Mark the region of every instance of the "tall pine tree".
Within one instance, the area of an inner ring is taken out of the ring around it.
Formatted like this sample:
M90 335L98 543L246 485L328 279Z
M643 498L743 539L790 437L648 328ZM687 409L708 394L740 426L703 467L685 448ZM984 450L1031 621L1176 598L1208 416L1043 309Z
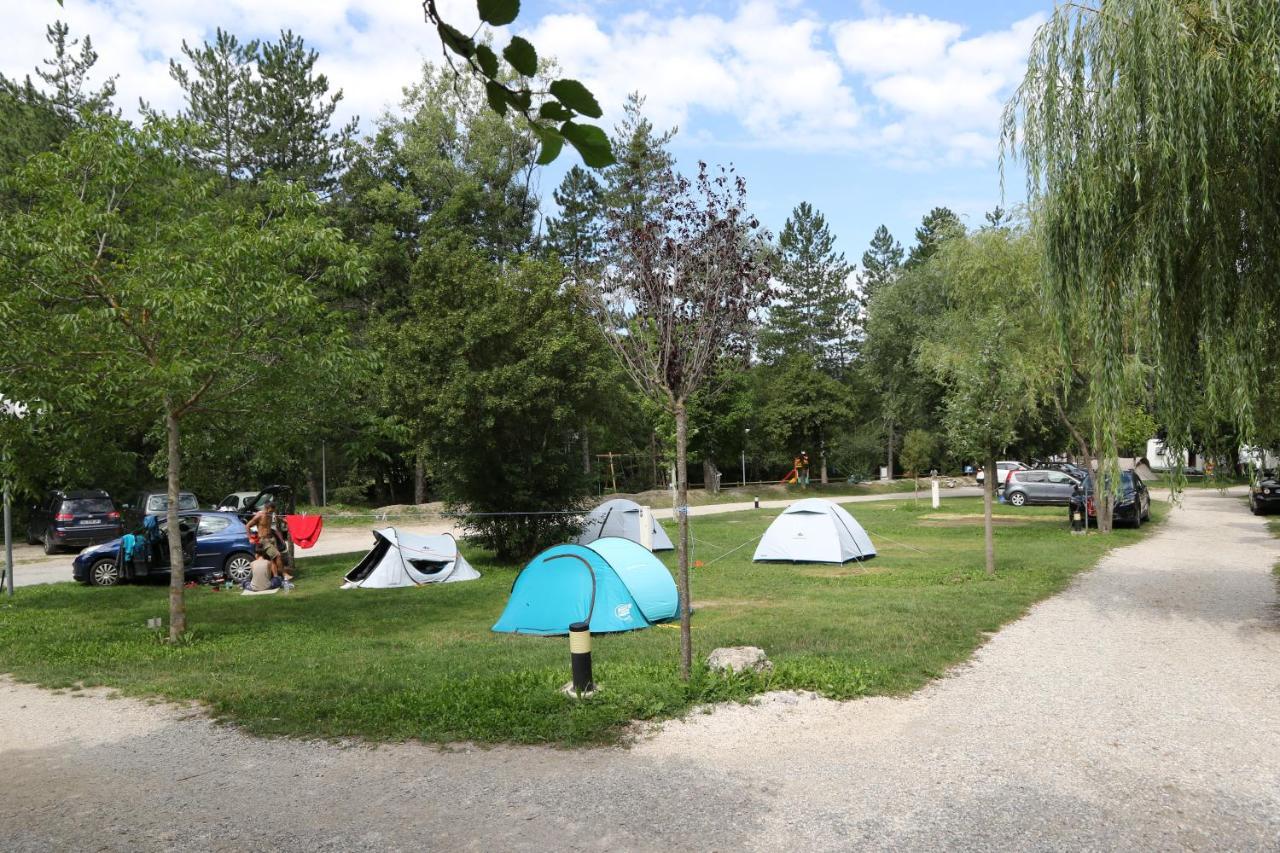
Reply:
M935 254L942 242L958 233L963 233L963 226L956 214L947 207L935 207L922 218L922 224L915 229L916 245L911 248L904 266L909 268L919 266Z
M250 116L252 132L249 161L255 176L270 172L284 180L301 183L318 192L327 193L332 186L342 161L344 150L355 134L357 123L355 119L337 131L331 130L331 123L342 94L341 89L330 95L327 76L314 73L318 53L307 48L302 38L287 30L281 33L280 41L262 44L257 64L259 81L254 88Z
M182 51L191 67L170 59L170 76L180 85L186 96L187 106L181 115L205 129L207 137L195 144L193 153L201 162L223 175L228 185L245 175L250 162L254 129L250 110L258 95L258 85L253 72L260 44L255 40L241 45L236 36L218 28L214 40L195 48L182 41Z
M586 279L599 260L603 235L602 205L603 201L603 187L591 172L575 165L568 172L558 188L553 193L553 197L560 210L560 215L548 221L546 242L548 247L555 252L578 281Z
M644 98L637 93L630 93L624 106L624 117L614 130L612 146L617 162L604 171L606 201L612 209L627 210L635 221L643 221L646 215L657 209L663 199L672 192L668 177L673 174L674 158L668 148L677 131L674 127L662 133L656 132L651 121L643 115Z
M904 250L885 225L881 224L876 230L872 238L868 250L862 254L862 270L859 277L861 299L864 306L868 306L877 293L892 282L897 275L903 263Z
M794 209L779 235L779 282L782 288L781 300L771 308L768 323L761 335L761 351L767 360L777 361L788 355L803 353L815 364L837 375L851 362L856 318L856 296L849 284L852 267L835 248L835 240L823 215L805 201Z

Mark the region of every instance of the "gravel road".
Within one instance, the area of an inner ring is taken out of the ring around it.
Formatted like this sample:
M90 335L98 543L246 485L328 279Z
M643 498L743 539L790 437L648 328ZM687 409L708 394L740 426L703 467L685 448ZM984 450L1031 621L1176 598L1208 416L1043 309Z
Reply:
M968 664L911 697L837 703L797 694L772 694L753 706L727 706L646 732L630 749L433 748L410 744L377 747L253 739L189 710L89 694L57 694L0 680L0 837L6 850L298 850L897 849L1278 849L1280 842L1280 611L1272 567L1280 558L1280 546L1235 497L1193 493L1153 537L1115 552L1057 596L994 636Z
M449 520L440 520L426 523L399 524L395 521L376 523L366 527L331 526L323 530L320 539L312 549L298 552L300 557L323 556L364 551L372 547L371 530L394 525L405 531L421 534L451 533L460 537L461 531ZM71 581L73 554L45 555L39 546L16 544L14 548L15 560L15 587ZM690 516L708 515L752 509L751 502L691 506ZM911 499L912 493L893 493L889 494L830 498L839 503ZM943 498L981 496L981 490L973 487L960 487L942 491ZM761 509L784 508L795 499L761 501ZM658 518L671 519L672 510L654 510ZM922 492L927 500L927 489Z

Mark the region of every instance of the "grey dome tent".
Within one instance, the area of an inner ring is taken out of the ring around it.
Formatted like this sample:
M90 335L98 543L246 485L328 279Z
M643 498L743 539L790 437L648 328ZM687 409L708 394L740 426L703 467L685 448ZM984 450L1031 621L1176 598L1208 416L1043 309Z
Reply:
M581 534L573 540L575 544L586 545L599 539L609 537L623 538L641 544L640 526L641 508L636 502L626 499L613 499L599 505L587 515ZM653 537L652 542L654 551L675 549L673 544L655 517L651 516Z
M375 546L344 578L343 589L360 588L390 588L418 586L433 583L457 582L478 579L480 575L459 552L456 540L451 534L423 535L401 532L392 527L374 531Z
M842 507L828 500L812 498L798 501L792 504L779 515L765 532L753 556L754 562L842 563L852 560L865 560L877 555L868 535L858 522Z

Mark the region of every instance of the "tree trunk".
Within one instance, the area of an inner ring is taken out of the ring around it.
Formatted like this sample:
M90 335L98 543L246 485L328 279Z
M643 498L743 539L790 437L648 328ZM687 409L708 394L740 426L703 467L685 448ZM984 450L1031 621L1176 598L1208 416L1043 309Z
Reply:
M426 503L426 497L427 499L425 465L420 452L415 455L414 472L414 504L419 505Z
M892 481L894 470L894 424L891 419L888 424L887 459L887 478Z
M685 682L690 678L692 657L691 642L691 615L689 569L689 538L687 460L687 414L684 400L678 400L675 404L676 434L676 491L675 514L678 524L678 535L677 550L681 645L680 675Z
M993 530L993 508L997 476L996 460L994 451L989 451L985 458L986 472L984 479L984 533L985 555L985 569L987 576L995 575L995 556Z
M587 427L583 424L582 431L582 442L581 446L582 456L583 473L589 476L592 472L590 451L589 438Z
M652 472L651 476L652 484L652 488L656 489L660 487L656 431L651 431L650 452L650 457Z
M168 504L166 518L170 563L169 608L169 640L176 643L187 631L184 592L185 576L179 513L180 473L180 430L178 418L172 410L171 402L165 398L168 461L167 488Z
M824 485L828 484L828 474L827 459L825 449L825 439L824 437L819 440L820 470L820 483Z
M320 485L313 470L308 469L305 474L308 491L308 499L312 507L320 506L322 499L320 491Z
M1114 494L1112 489L1105 486L1108 481L1105 475L1107 464L1101 457L1097 462L1097 467L1094 474L1095 492L1095 504L1097 516L1097 529L1099 533L1108 534L1112 532L1113 525Z
M708 457L703 459L703 476L704 488L708 494L718 494L720 477L719 472L715 464L714 459Z

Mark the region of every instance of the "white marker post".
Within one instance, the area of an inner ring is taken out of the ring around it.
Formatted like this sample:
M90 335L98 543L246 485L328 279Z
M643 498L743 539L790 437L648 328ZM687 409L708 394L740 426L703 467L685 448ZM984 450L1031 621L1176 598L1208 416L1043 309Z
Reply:
M932 507L937 510L940 506L940 482L937 476L935 475L932 480L931 488L932 502Z
M640 544L647 550L653 552L653 531L654 521L651 506L641 506L639 513L639 522Z

